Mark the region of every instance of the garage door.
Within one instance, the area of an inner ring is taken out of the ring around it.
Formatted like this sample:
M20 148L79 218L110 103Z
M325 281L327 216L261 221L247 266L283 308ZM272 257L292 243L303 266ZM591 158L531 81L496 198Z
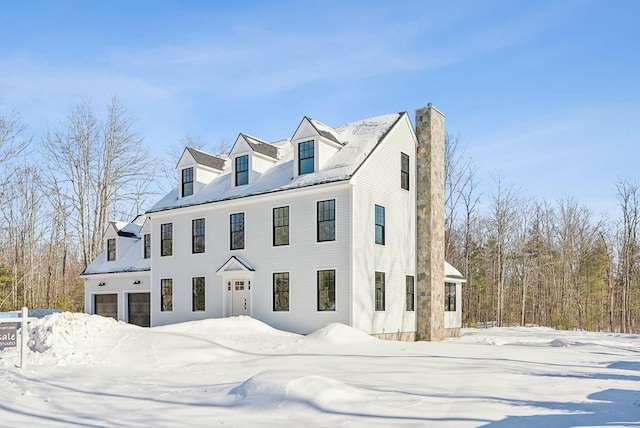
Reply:
M117 320L117 294L100 294L94 296L94 302L95 314L100 315L107 317L111 317Z
M150 293L130 293L128 296L128 305L129 323L144 327L150 327Z

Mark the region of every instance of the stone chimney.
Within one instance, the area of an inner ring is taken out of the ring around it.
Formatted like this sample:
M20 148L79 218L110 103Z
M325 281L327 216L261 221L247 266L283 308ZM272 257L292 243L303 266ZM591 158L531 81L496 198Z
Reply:
M416 266L417 274L417 323L416 340L439 341L444 339L444 193L445 189L444 164L444 140L445 116L429 103L427 107L416 110L415 124L418 143L416 162L416 186L417 208L416 228L417 238L416 246L417 258Z

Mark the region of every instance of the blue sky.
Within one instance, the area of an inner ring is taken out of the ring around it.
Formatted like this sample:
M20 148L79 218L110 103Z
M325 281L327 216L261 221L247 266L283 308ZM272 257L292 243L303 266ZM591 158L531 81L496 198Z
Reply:
M490 194L493 174L521 189L524 196L552 201L570 195L598 212L616 214L614 182L622 177L636 182L640 127L640 33L637 21L640 3L632 0L586 1L313 1L102 1L42 1L2 2L0 18L0 113L18 110L36 142L47 129L55 128L75 104L88 99L98 108L115 94L137 120L136 128L152 151L159 154L188 134L202 137L213 147L223 139L233 141L241 131L269 141L290 137L305 114L333 126L372 116L400 111L410 112L431 102L447 116L447 132L458 137L477 166L484 193Z

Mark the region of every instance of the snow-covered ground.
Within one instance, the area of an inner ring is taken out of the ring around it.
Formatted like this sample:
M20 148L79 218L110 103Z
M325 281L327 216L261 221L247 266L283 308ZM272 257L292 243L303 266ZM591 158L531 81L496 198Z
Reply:
M209 320L145 329L97 316L72 313L55 313L30 323L29 367L23 372L18 368L19 348L0 350L0 426L193 427L197 426L286 427L490 426L499 427L640 426L640 335L556 331L548 328L511 328L465 329L462 338L437 343L381 341L337 323L305 336L279 331L248 317Z

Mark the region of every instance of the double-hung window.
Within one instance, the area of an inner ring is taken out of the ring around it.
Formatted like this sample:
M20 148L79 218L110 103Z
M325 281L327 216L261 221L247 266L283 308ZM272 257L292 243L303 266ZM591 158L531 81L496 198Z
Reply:
M193 169L191 166L190 168L186 168L182 170L182 179L181 184L182 184L181 188L183 197L189 196L193 194Z
M456 283L445 283L445 311L456 311Z
M314 140L300 143L298 147L299 155L298 170L300 175L312 173L314 172Z
M273 245L276 246L289 245L289 206L273 208Z
M335 311L336 307L335 290L335 270L321 270L317 272L317 294L318 292L317 301L318 304L317 311Z
M273 273L273 311L289 311L289 272L282 272L280 273Z
M375 244L385 245L385 209L383 206L375 205Z
M319 242L335 240L335 199L317 202L317 241Z
M414 311L414 296L415 292L414 283L414 277L412 276L406 276L406 311Z
M160 293L161 297L161 306L160 311L172 311L173 307L172 305L173 291L173 280L170 278L161 279L161 289Z
M147 259L151 257L151 235L149 234L144 234L143 241L144 247L144 251L143 256L146 260Z
M192 277L192 312L201 311L205 311L205 277Z
M107 239L107 261L115 261L116 259L116 239L114 238L109 238L111 239Z
M248 170L249 162L248 155L243 155L245 156L240 156L235 159L235 185L237 186L248 185Z
M192 220L192 253L205 253L205 219L203 218L201 219L196 219Z
M375 272L375 311L385 311L385 272Z
M401 153L401 188L409 191L410 173L410 160L408 155Z
M245 227L244 222L244 213L236 213L230 215L230 228L231 236L230 249L233 250L244 249L245 244L244 231Z
M165 224L161 224L161 256L172 256L172 223L167 223Z

